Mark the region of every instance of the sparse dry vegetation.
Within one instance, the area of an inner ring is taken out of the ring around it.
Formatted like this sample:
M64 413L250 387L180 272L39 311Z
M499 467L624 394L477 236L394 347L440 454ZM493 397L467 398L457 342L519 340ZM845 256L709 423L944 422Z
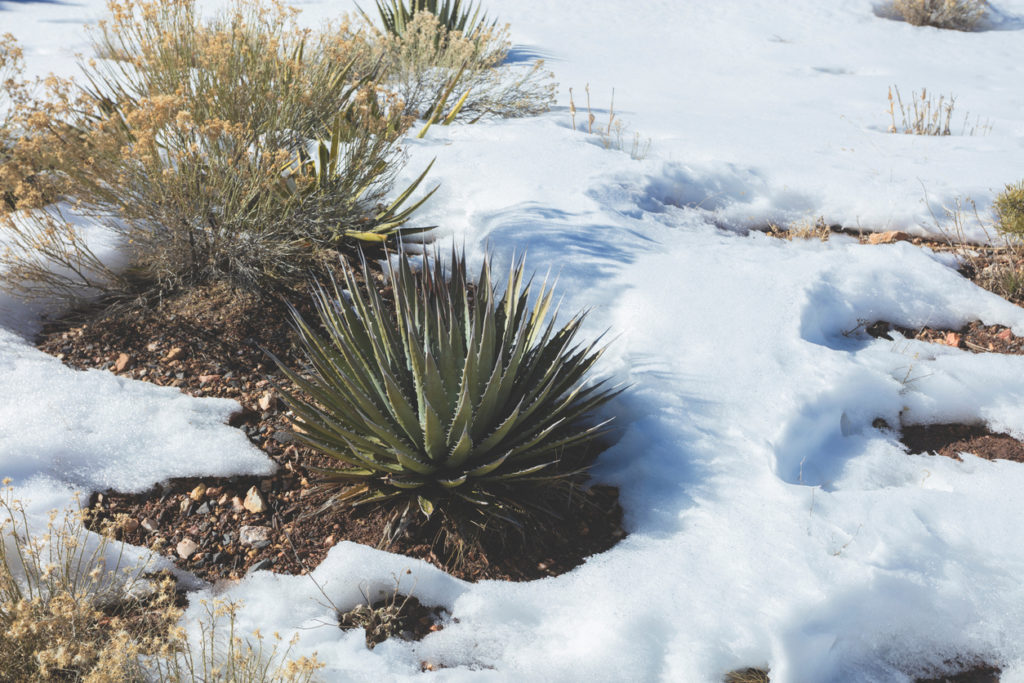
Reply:
M95 682L141 680L143 675L140 657L157 654L167 647L167 632L181 612L173 604L173 581L145 578L146 561L133 562L115 551L114 542L86 531L79 512L52 513L44 532L34 534L27 512L6 481L0 498L0 668L6 681L80 680Z
M190 640L176 623L184 612L176 603L175 582L168 574L148 574L149 556L130 560L124 545L111 539L124 519L106 523L98 535L85 530L83 511L52 512L41 533L6 479L0 499L0 678L6 681L82 681L86 683L122 683L126 681L257 683L306 683L321 666L314 658L289 659L295 639L283 648L277 635L269 645L260 633L244 638L237 631L235 617L240 604L219 601L208 607L206 616L199 620L199 637Z
M634 131L631 136L626 136L630 126L616 116L613 89L608 114L608 119L605 125L600 125L591 107L590 87L588 83L585 87L586 99L587 121L585 126L581 126L589 134L596 134L605 148L629 153L630 157L635 160L645 159L649 153L651 145L651 138L644 140L639 133ZM576 119L577 109L572 88L569 89L571 123L573 130L577 130Z
M918 26L926 26L963 31L974 31L985 16L987 5L986 0L893 0L892 7L895 13L909 23Z
M940 95L936 98L928 94L927 89L922 88L920 94L912 91L909 104L905 104L897 86L890 86L888 94L888 111L891 121L889 132L918 135L939 136L948 136L952 134L953 112L956 101L956 97ZM959 135L986 135L991 129L991 125L977 120L972 124L967 112L964 119ZM897 124L897 112L900 116Z

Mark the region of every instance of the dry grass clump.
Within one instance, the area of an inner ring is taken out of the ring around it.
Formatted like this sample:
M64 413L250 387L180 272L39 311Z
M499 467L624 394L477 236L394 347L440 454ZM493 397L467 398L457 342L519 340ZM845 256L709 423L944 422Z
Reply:
M33 536L25 509L8 485L0 498L0 671L6 680L29 681L54 680L79 680L97 683L143 679L139 657L158 654L166 646L166 634L181 612L173 605L173 580L155 582L144 579L145 562L129 562L122 554L108 565L110 540L86 532L81 513L52 514L44 533Z
M963 31L974 31L985 15L988 3L984 0L893 0L892 7L896 14L912 25L933 27Z
M35 534L25 509L5 479L5 489L0 496L0 679L7 681L82 681L86 683L121 683L127 681L158 681L162 683L209 682L306 683L322 665L313 658L288 659L295 640L282 650L277 635L269 648L260 633L245 639L237 632L235 617L240 604L216 602L199 622L200 636L194 643L177 624L184 611L175 604L175 581L168 576L157 578L147 574L148 557L130 561L124 553L124 545L111 540L123 519L107 524L99 535L86 531L83 511L52 512L44 531Z
M447 91L461 104L457 115L463 119L476 120L484 116L519 117L546 112L554 101L557 85L541 59L526 67L501 66L506 59L511 45L508 26L482 26L468 34L447 29L435 15L428 11L417 11L400 35L378 30L374 41L386 75L383 82L403 101L405 113L420 118L441 117Z
M595 126L597 119L591 108L589 83L585 86L587 115L587 122L584 128L588 134L596 134L605 148L629 153L632 159L639 160L646 158L650 151L651 139L643 140L639 132L633 132L631 137L625 136L629 126L616 116L614 105L614 98L615 92L613 87L608 115L608 122L603 126L599 125ZM571 124L574 131L577 131L576 118L577 109L574 99L573 89L569 87Z
M408 215L382 203L403 160L397 142L409 123L393 100L381 92L372 73L361 73L366 61L365 45L349 32L317 33L298 28L292 12L276 4L239 4L208 21L198 18L193 0L112 2L112 17L97 27L93 40L95 57L82 64L85 88L55 78L48 81L46 106L21 109L17 122L27 133L15 147L13 165L23 174L35 173L59 178L62 192L123 242L132 245L132 274L162 290L220 278L257 291L304 277L329 254L359 239L381 240L399 231ZM65 274L91 270L88 255L76 251L85 241L76 226L34 214L2 226L23 249L9 250L0 260L8 268L7 286L49 279L24 250L41 243L80 259L69 268L58 258ZM40 202L19 199L18 208L37 208ZM316 155L311 174L311 143Z
M927 93L927 89L922 88L921 93L911 92L910 104L905 105L898 87L892 86L888 90L889 112L891 118L890 133L897 133L936 136L948 136L952 134L951 128L956 98L951 95L947 98L941 94L937 99ZM972 126L967 112L960 133L962 135L987 134L991 129L991 125L977 120ZM901 113L901 123L897 125L896 109Z
M807 240L816 239L823 242L828 241L832 234L832 229L822 215L817 218L807 217L791 222L784 228L773 222L768 224L767 233L773 237L790 241L796 239Z
M204 601L200 602L207 613L199 621L199 637L197 643L190 640L180 626L172 630L173 648L166 648L159 657L151 658L147 661L149 678L163 683L182 683L198 681L205 683L309 683L323 666L315 656L290 659L290 653L298 641L297 635L284 645L280 635L276 633L268 640L259 630L250 638L241 636L237 627L237 613L242 603L216 600L211 603Z

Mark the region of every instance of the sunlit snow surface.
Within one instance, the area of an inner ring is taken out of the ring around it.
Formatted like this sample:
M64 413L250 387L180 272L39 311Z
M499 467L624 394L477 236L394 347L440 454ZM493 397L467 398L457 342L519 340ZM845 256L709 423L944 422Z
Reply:
M732 668L770 665L773 681L903 681L958 657L1000 664L1004 681L1024 680L1024 466L1013 463L912 456L874 422L978 421L1024 438L1024 358L978 355L914 341L870 339L861 330L863 320L952 327L976 318L1024 332L1024 312L960 278L946 259L909 244L863 247L850 238L789 243L745 231L752 226L816 218L866 229L932 232L948 226L942 208L973 198L984 219L995 193L1024 174L1024 0L996 0L993 29L969 34L914 27L877 16L871 1L559 2L492 0L485 7L512 26L516 59L544 55L562 86L557 109L540 118L432 128L425 140L409 140L408 180L436 157L430 178L442 186L420 215L478 260L488 248L501 266L525 251L530 268L557 273L565 311L589 307L588 335L610 330L616 340L598 370L632 386L605 411L617 417L622 438L596 465L597 479L620 486L629 537L565 576L524 584L462 583L419 561L341 542L308 578L257 573L220 595L244 600L241 629L302 635L295 654L319 653L327 680L391 680L427 676L440 680L715 681ZM168 477L267 471L271 463L223 423L234 406L91 371L76 374L9 333L0 332L0 463L26 494L55 505L54 478L79 489L140 489ZM418 643L389 641L368 652L361 633L337 631L332 612L394 585L395 577L425 603L443 605L459 620ZM101 4L2 2L0 27L23 40L30 69L73 74L73 53L87 46L80 24L103 14ZM989 135L935 138L889 135L888 86L956 95L957 110L992 124ZM613 86L617 115L653 142L649 158L638 162L569 127L568 87L582 110L588 81L598 122L605 120ZM23 333L32 327L32 311L8 299L0 324ZM313 25L349 3L298 3ZM449 668L420 675L422 661ZM194 599L189 623L204 610Z

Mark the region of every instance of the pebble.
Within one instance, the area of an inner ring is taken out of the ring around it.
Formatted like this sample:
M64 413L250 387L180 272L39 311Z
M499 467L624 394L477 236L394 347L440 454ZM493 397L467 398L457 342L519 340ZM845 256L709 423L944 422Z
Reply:
M126 532L131 533L135 531L139 528L140 524L138 520L131 518L124 523L124 528Z
M196 514L201 515L205 515L210 513L211 509L208 501L202 503L196 511Z
M147 517L142 520L141 524L142 528L149 532L155 532L158 527L157 522L151 518Z
M146 350L152 353L157 351L159 347L159 343L155 341L148 343Z
M201 385L204 385L215 380L220 379L221 376L217 374L208 374L199 376L199 381Z
M873 233L867 237L869 244L877 245L880 244L890 244L899 241L909 241L912 239L909 234L901 231L885 231L887 232Z
M178 555L183 559L189 559L198 550L199 546L195 541L189 538L185 538L177 544L176 549Z
M232 507L235 512L240 512L246 509L245 508L242 499L237 496L231 498Z
M126 353L121 353L115 362L113 367L116 372L123 372L131 362L131 357Z
M256 548L262 548L270 544L270 540L271 528L264 526L241 526L239 530L239 541L241 545Z
M266 504L262 496L257 488L254 486L249 489L246 495L243 505L244 509L250 512L257 514L264 512L266 509Z
M268 411L277 406L277 398L276 393L272 390L267 390L261 397L258 402L259 408L263 411Z
M186 517L189 513L193 504L192 500L188 498L183 498L180 504L180 513Z
M192 500L196 502L200 502L205 497L207 490L206 484L200 483L190 492L189 496Z
M183 357L184 353L184 349L180 347L173 347L167 354L163 359L165 362L169 362L177 360Z

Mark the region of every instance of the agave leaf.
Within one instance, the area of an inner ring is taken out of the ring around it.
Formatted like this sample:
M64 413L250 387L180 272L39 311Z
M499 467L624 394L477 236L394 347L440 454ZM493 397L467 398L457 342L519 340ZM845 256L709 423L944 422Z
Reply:
M452 447L446 462L446 467L450 469L461 467L473 452L473 442L469 432L469 428L465 427L462 431L457 440Z
M350 230L343 233L346 237L363 242L372 243L382 243L387 241L389 235L375 232L357 231Z
M456 488L464 484L467 480L468 476L464 473L456 477L450 478L439 478L438 483L444 488L451 489Z
M435 505L431 500L421 495L420 494L417 498L418 505L421 512L428 520L435 510Z
M494 480L505 480L516 479L534 474L554 464L553 460L533 465L527 467L498 474L488 477ZM559 474L544 478L549 479L558 478Z
M497 469L512 455L511 450L494 459L486 463L467 472L467 476L471 478L478 478L483 477Z
M510 415L490 434L483 439L478 445L478 449L482 452L488 452L495 449L519 422L519 415L522 402L515 407Z
M432 406L428 403L421 415L421 422L424 435L424 450L431 461L437 461L446 455L446 440L444 424Z

